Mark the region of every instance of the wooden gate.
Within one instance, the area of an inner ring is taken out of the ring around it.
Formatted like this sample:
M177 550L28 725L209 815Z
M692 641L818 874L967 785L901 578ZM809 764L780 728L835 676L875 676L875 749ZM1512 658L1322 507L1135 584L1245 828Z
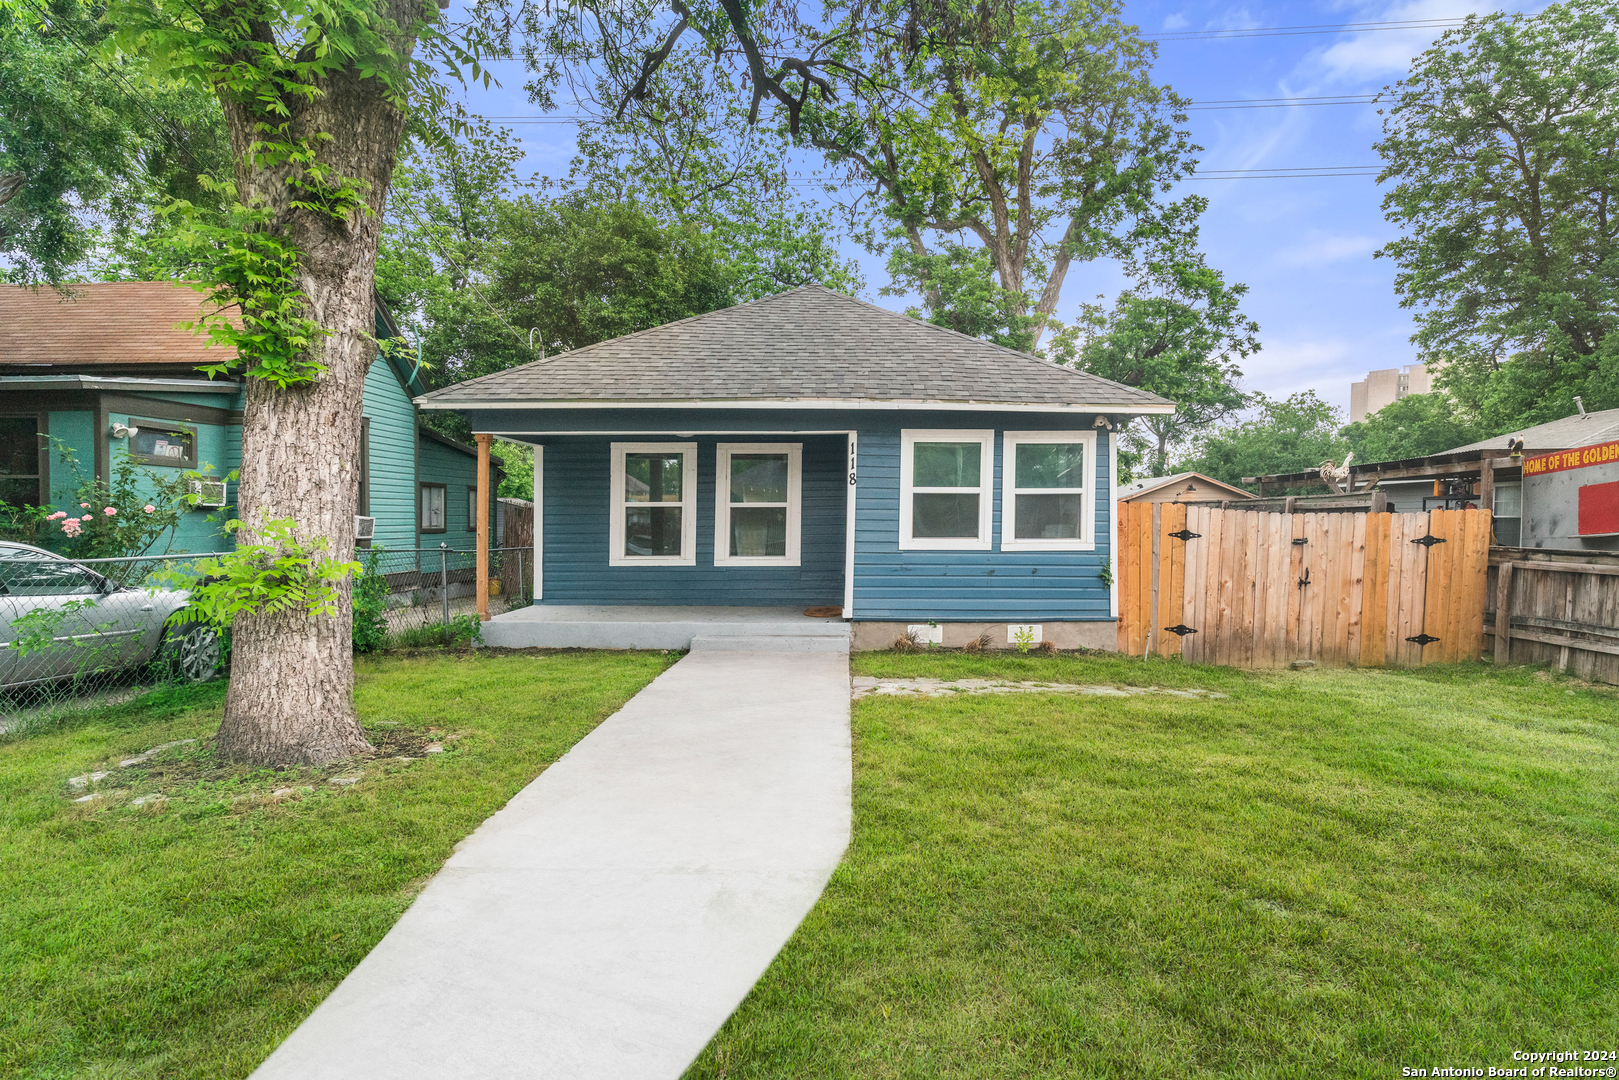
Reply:
M1190 662L1246 667L1276 667L1302 660L1337 666L1409 666L1476 658L1481 654L1491 517L1485 510L1438 510L1423 514L1267 513L1178 504L1120 503L1117 573L1120 592L1119 649L1134 654L1179 655Z

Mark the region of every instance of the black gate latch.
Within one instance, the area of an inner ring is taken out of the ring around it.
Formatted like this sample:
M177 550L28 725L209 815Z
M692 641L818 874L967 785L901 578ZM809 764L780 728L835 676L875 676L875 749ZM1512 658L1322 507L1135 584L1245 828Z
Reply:
M1447 543L1446 539L1429 535L1410 541L1414 544L1419 544L1429 548L1437 544Z
M1202 534L1195 533L1183 528L1184 529L1167 534L1168 536L1186 541L1191 539L1200 537Z
M1195 629L1182 624L1163 628L1168 632L1174 633L1178 636L1183 637L1189 634L1194 634L1199 632Z
M1407 637L1405 641L1416 643L1420 646L1439 641L1440 638L1428 635L1425 632L1415 636Z

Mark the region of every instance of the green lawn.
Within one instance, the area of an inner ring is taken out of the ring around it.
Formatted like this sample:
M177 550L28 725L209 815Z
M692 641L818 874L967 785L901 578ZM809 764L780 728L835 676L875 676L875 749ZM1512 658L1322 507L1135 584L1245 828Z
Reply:
M391 659L358 663L357 702L370 736L391 751L423 755L409 763L383 758L347 768L278 773L221 767L209 758L205 741L176 747L144 766L119 771L116 762L164 742L211 736L220 721L221 685L157 695L80 718L62 731L0 740L0 1077L218 1078L246 1076L377 942L461 839L677 657L643 653L586 653L543 656ZM126 792L101 804L75 804L67 779L112 767L101 788ZM136 810L129 798L160 791L169 799ZM357 784L339 788L329 778L358 776ZM445 752L422 754L436 740Z
M1619 695L1520 668L1498 674L1481 665L1410 672L1322 671L1251 674L1141 660L874 654L855 658L857 674L1206 687L1231 695L1223 701L1030 695L944 699L867 699L855 704L855 822L852 846L817 908L688 1075L706 1078L1401 1076L1401 1066L1508 1067L1512 1050L1613 1049L1619 1006Z

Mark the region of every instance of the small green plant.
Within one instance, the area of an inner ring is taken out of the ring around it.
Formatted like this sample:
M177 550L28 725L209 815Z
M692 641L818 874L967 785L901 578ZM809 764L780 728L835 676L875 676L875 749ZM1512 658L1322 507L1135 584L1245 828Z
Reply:
M341 562L327 554L330 544L323 536L307 543L297 538L293 519L275 519L262 523L256 530L261 542L241 545L219 558L199 560L191 571L163 571L154 576L191 590L191 611L221 629L228 628L236 616L245 612L276 612L301 608L311 615L337 616L339 608L339 585L363 567L355 561ZM243 522L234 519L224 524L227 532L238 532Z
M374 548L365 553L360 572L355 579L353 590L353 648L356 653L370 653L383 648L387 641L388 631L386 616L388 589L385 576L377 570L382 549Z
M1111 565L1111 560L1110 556L1104 556L1098 576L1103 583L1105 587L1112 588L1114 581L1114 577Z
M1017 651L1021 654L1027 654L1034 645L1034 634L1032 626L1022 625L1014 632L1013 638Z
M938 624L936 620L929 620L928 624L930 631L926 644L926 648L930 650L940 647L941 642L935 639L936 635L930 632L938 628Z
M453 617L445 629L447 644L454 646L464 646L483 643L482 622L477 614L464 614Z

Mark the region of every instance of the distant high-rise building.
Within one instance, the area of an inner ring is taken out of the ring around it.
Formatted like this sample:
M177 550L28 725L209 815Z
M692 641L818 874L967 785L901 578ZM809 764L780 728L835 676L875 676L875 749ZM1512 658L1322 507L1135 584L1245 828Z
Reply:
M1429 393L1432 389L1431 377L1425 365L1419 363L1400 368L1370 371L1365 380L1351 384L1350 422L1359 422L1397 400L1411 394Z

